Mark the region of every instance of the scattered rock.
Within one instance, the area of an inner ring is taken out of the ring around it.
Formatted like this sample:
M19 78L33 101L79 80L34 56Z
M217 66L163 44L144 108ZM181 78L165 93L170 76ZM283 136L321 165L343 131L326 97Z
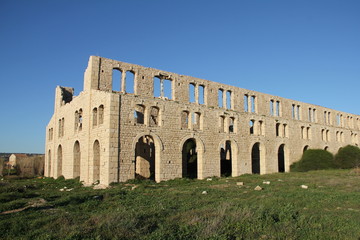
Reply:
M212 181L212 178L207 178L207 181Z
M59 191L64 191L63 187L62 189L59 189Z
M236 185L239 186L243 186L244 184L244 182L237 182Z
M278 179L279 182L283 182L283 180L282 179Z
M306 189L308 189L308 186L306 185L301 185L301 188Z
M136 185L132 187L131 190L133 190L137 188L139 186Z
M96 185L95 186L94 184L93 189L106 189L107 187L107 186L100 184Z
M264 189L263 188L259 186L257 186L253 189L256 191L260 191Z
M207 191L203 191L202 194L207 194Z
M270 183L270 181L263 181L263 184L265 184L269 185Z
M66 189L66 191L72 191L74 189Z

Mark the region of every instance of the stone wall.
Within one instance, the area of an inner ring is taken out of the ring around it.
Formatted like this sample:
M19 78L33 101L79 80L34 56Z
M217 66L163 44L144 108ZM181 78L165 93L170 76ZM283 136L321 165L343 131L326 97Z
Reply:
M346 113L318 106L205 80L103 58L92 56L85 72L84 81L84 90L77 96L73 96L72 88L56 87L54 115L47 126L45 176L72 178L80 176L80 180L89 184L99 180L101 184L107 185L112 182L124 181L135 178L152 178L158 181L189 176L201 179L210 176L232 175L236 176L246 173L267 173L289 171L289 166L300 158L306 148L322 148L334 153L340 148L348 144L358 145L358 134L360 130L360 116Z

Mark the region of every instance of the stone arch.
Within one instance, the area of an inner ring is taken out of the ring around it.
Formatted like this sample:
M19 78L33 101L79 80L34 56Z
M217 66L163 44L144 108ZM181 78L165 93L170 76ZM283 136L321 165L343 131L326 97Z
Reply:
M98 181L100 181L100 161L101 157L100 152L100 144L98 140L95 140L93 146L93 182Z
M285 163L287 159L286 160L285 149L285 144L281 144L278 149L278 172L284 172L286 171L285 164Z
M325 146L324 149L325 151L329 151L329 146Z
M182 157L182 176L184 177L189 176L188 171L190 166L191 167L196 168L196 175L193 171L192 174L192 178L202 179L204 178L203 167L203 155L205 151L205 147L203 141L199 138L192 135L193 136L188 136L184 138L183 139L180 143L179 150L180 148L180 153ZM194 160L195 156L196 158L196 162L189 166L189 162Z
M255 174L260 174L261 170L261 160L260 147L260 143L258 142L252 146L251 155L251 159L252 173Z
M239 148L237 142L234 140L232 140L227 139L220 142L218 148L220 152L220 177L221 175L230 176L238 176L238 154ZM226 169L230 169L230 174L224 170ZM230 161L228 162L223 162L225 161Z
M305 145L303 149L303 153L309 149L309 145Z
M150 179L155 180L155 163L156 151L155 142L153 138L149 135L144 135L139 138L136 143L135 152L135 172L135 178L140 179Z
M62 152L62 148L61 143L58 147L57 152L57 177L62 176L62 154L63 156Z
M162 141L159 136L153 133L149 132L147 133L141 133L136 136L133 141L132 146L133 152L133 156L134 162L133 160L134 177L137 175L136 170L137 158L139 162L140 161L144 161L151 160L153 159L148 159L145 157L151 157L154 155L153 163L154 167L148 170L150 171L146 178L150 178L156 180L154 181L159 182L162 180L160 179L161 173L160 175L161 167L161 151L165 150L164 149L164 146ZM148 147L144 146L141 146L141 143L139 143L139 140L144 140L144 137L152 140L154 146L150 146L148 143ZM148 155L143 155L145 154L140 155L140 152L137 153L137 151L140 151L142 147L146 147L145 151L146 149ZM151 171L153 171L153 175L151 177ZM138 171L139 169L142 166L138 166ZM152 155L149 154L152 147L151 153ZM141 163L145 163L147 162L143 162Z
M80 175L81 156L80 145L79 141L75 141L73 149L73 178L79 177Z

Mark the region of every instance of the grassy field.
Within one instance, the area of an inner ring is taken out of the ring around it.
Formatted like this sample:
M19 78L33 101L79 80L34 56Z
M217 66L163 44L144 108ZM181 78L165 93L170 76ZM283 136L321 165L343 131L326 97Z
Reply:
M348 170L328 170L303 173L293 173L262 175L246 175L235 178L215 178L200 180L178 179L157 184L150 181L135 181L112 185L110 189L100 190L84 187L74 180L33 179L19 180L0 180L0 239L7 239L360 239L360 176ZM254 191L255 186L260 186L264 190ZM300 185L306 185L309 189L304 189ZM243 181L243 186L237 185ZM263 182L269 181L270 185Z

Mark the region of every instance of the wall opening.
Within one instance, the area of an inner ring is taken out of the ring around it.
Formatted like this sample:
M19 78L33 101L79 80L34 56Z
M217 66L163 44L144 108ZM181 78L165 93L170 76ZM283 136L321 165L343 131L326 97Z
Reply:
M126 88L125 92L128 93L134 93L135 79L135 73L131 71L127 71L125 77L125 84Z
M62 147L63 146L59 145L57 151L57 177L62 176Z
M159 124L159 108L154 106L152 108L151 106L150 113L150 126L158 126Z
M195 85L194 83L190 83L189 86L189 102L191 103L195 103L195 96L196 98L195 93Z
M102 105L100 105L98 111L99 109L99 114L98 112L99 118L99 124L103 124L104 116L104 106Z
M187 111L182 111L181 114L181 129L189 129L189 112Z
M270 115L273 116L274 116L274 100L270 100Z
M73 152L73 178L79 177L80 175L80 170L81 158L80 145L78 141L76 141L74 145Z
M250 134L253 135L254 134L254 130L255 120L250 120L249 123L250 130Z
M226 108L228 109L232 109L232 95L231 91L227 91L226 94Z
M197 91L199 91L198 95L199 93L199 104L205 104L205 87L203 85L199 85L199 90Z
M122 73L120 69L117 69L115 67L112 71L112 90L115 91L120 92L121 90Z
M307 151L309 148L309 146L307 145L303 148L303 152Z
M148 135L146 135L139 138L136 144L135 151L135 178L138 179L148 179L155 180L155 146L154 141L152 137Z
M256 109L257 111L256 106L256 97L255 96L251 96L251 111L252 113L256 113Z
M192 121L193 130L200 130L201 128L201 113L197 112L195 112L194 114L193 112Z
M225 145L222 145L220 151L220 158L221 176L228 177L232 175L232 155L231 142L226 140Z
M93 127L97 126L97 122L98 114L97 108L94 108L92 112L93 114L92 113L93 116L92 117Z
M224 107L223 104L223 93L224 95L223 89L219 89L218 92L218 107L223 108Z
M100 179L100 145L98 140L95 140L94 144L93 145L93 181L99 181Z
M144 119L145 107L143 105L139 105L139 104L135 106L134 115L134 117L135 123L140 124L144 124Z
M235 132L234 123L235 125L235 118L234 117L230 117L229 120L229 132L231 133Z
M280 136L280 123L276 123L276 135L277 137Z
M248 97L249 96L245 94L244 97L244 110L245 112L249 112Z
M161 97L161 89L160 78L156 77L154 77L153 80L153 85L154 83L153 90L153 96L156 97Z
M219 119L219 132L225 132L225 116L220 116Z
M284 144L280 145L280 146L278 150L278 172L285 172L285 151L284 149L285 145Z
M197 178L197 172L198 168L197 163L197 157L196 140L192 138L186 141L183 146L182 151L182 176L185 178Z
M260 174L260 143L255 143L252 148L251 156L252 166L252 173L255 174Z
M166 99L173 99L172 86L172 80L168 79L164 79L162 80L163 84L163 94L162 96Z

